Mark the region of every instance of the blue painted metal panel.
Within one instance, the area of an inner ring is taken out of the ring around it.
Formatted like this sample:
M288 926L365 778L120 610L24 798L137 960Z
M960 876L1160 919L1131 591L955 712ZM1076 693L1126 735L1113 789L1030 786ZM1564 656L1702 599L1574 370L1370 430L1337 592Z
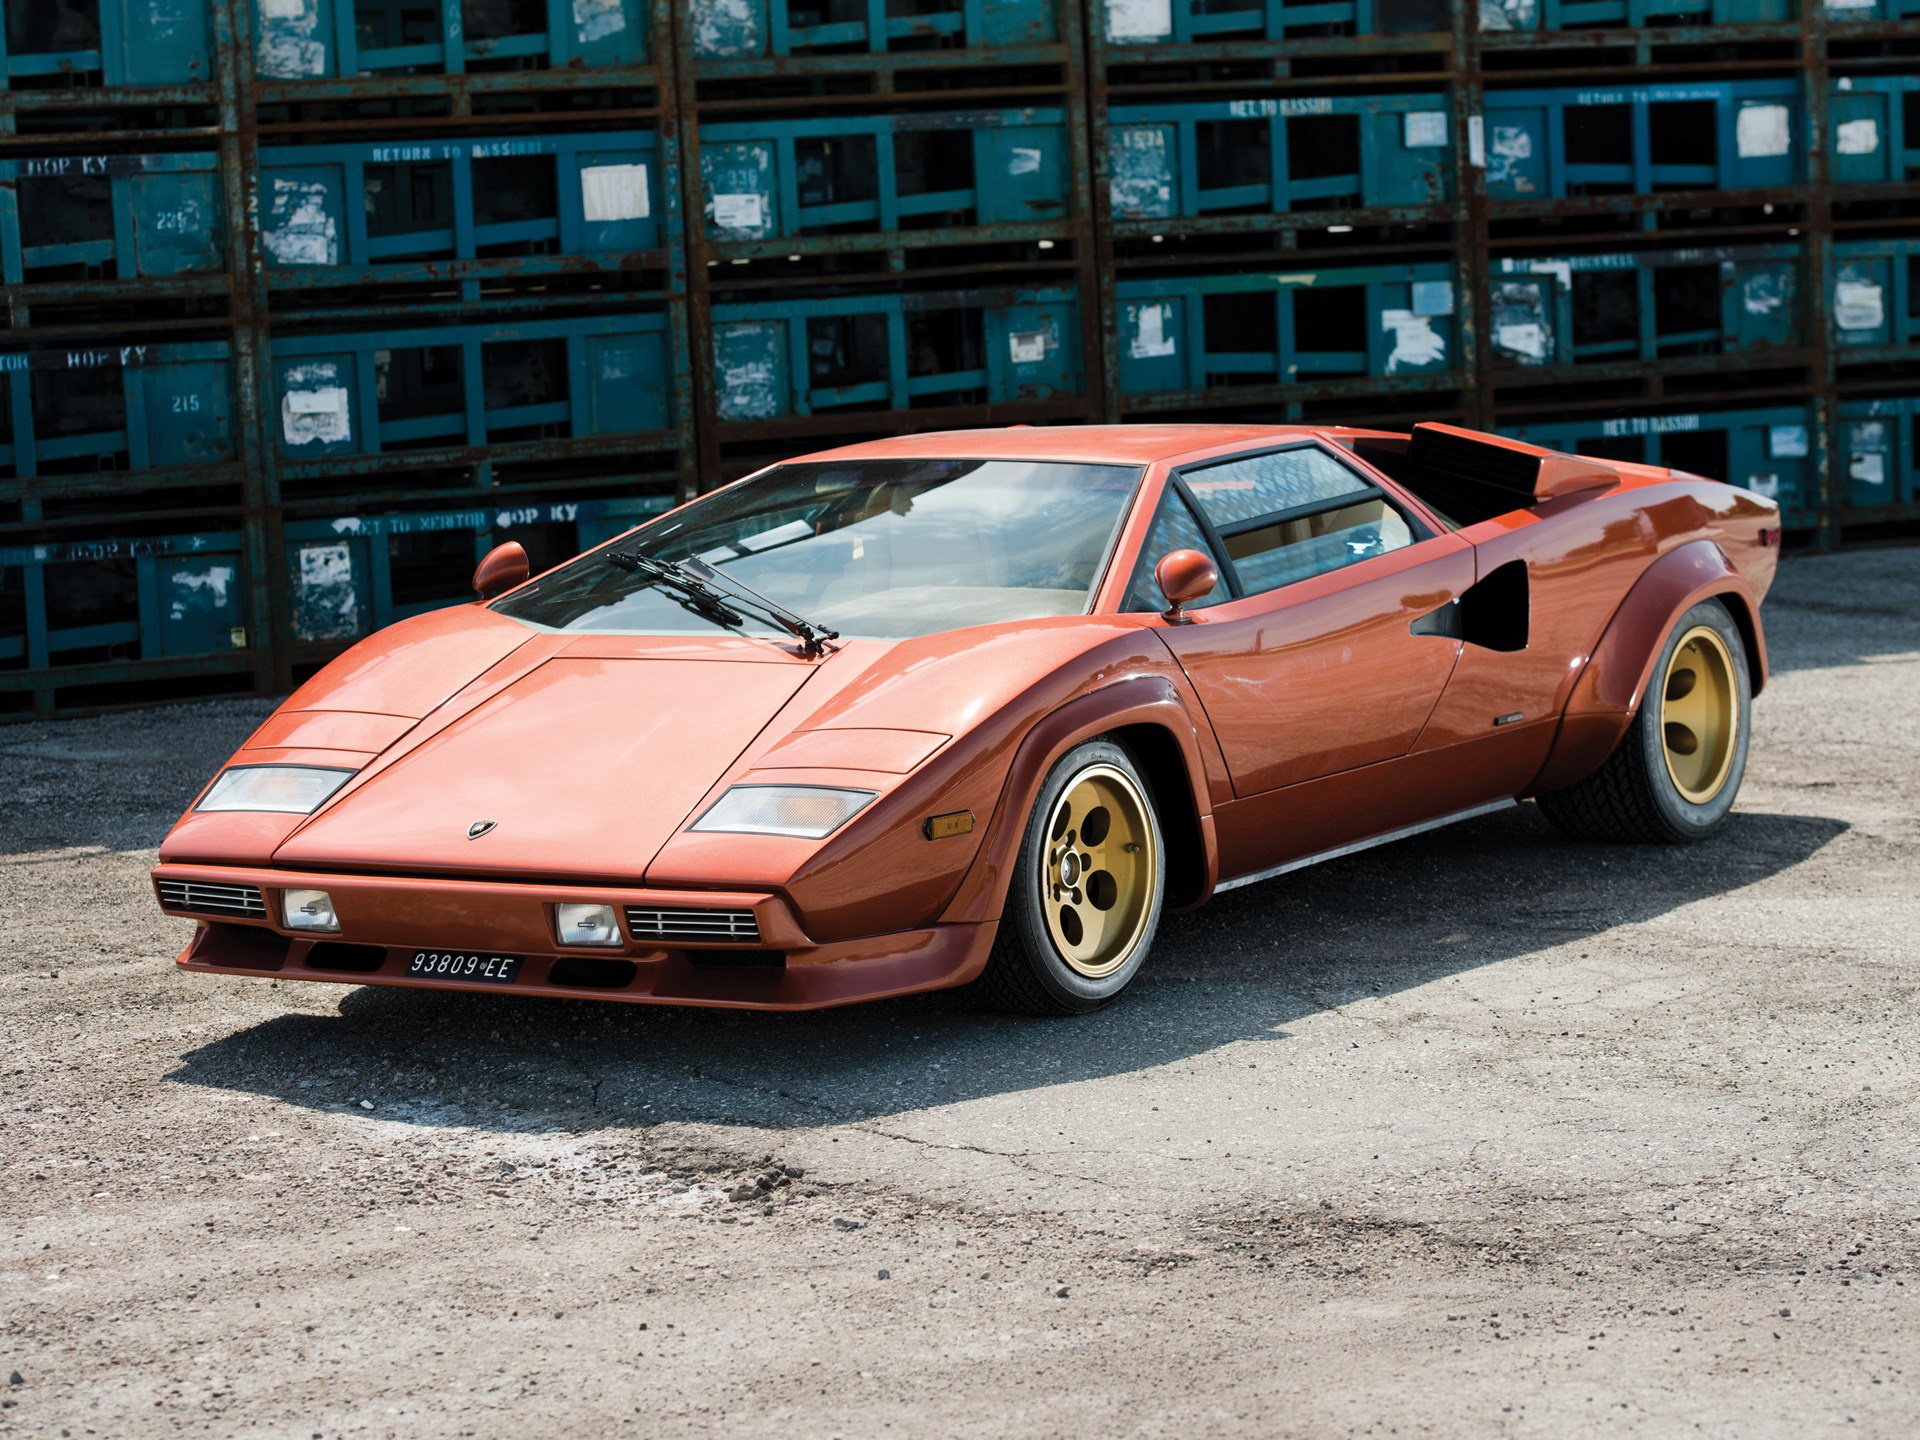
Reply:
M1070 288L1029 291L1004 302L967 295L888 295L714 306L713 353L718 418L724 421L762 421L851 410L965 403L971 398L993 404L1032 402L1080 394L1084 385L1079 302Z
M290 523L284 530L295 640L312 643L347 642L414 614L470 600L464 571L456 567L447 593L407 599L406 570L409 544L431 537L456 537L470 553L467 569L498 543L527 536L530 529L560 532L559 550L545 557L549 562L580 552L634 527L672 504L664 495L391 515L361 515Z
M900 232L932 224L1014 228L1064 219L1069 212L1069 143L1065 112L1052 108L702 125L700 134L705 233L712 240L737 244L853 231Z
M142 470L215 465L234 459L233 379L228 347L221 343L2 352L0 360L8 423L0 433L0 469L24 477L79 470Z
M425 449L474 447L530 439L659 434L674 424L672 344L666 312L660 309L618 316L349 335L281 337L272 341L271 361L280 453L291 461L325 461L328 457L390 455Z
M578 257L610 262L665 246L672 211L659 140L650 130L603 134L422 140L398 143L272 147L261 151L261 233L271 285L338 286L373 278L398 279L444 277L448 261L494 260L520 271L557 270Z
M1833 245L1833 281L1829 299L1834 341L1843 348L1842 361L1858 358L1845 351L1888 350L1920 344L1920 282L1920 240L1879 240Z
M1224 386L1279 385L1343 377L1389 378L1440 375L1457 367L1459 351L1451 268L1443 263L1341 269L1292 274L1225 275L1162 280L1123 280L1116 285L1119 388L1126 396L1198 395Z
M690 0L693 51L698 60L720 62L792 56L923 50L959 51L1048 45L1060 37L1053 0L943 0L915 5L910 13L899 14L884 0Z
M1495 361L1503 366L1544 367L1659 361L1699 355L1749 355L1806 344L1803 255L1797 246L1781 245L1506 260L1496 263L1490 287L1490 326Z
M1112 215L1120 221L1368 207L1438 206L1452 198L1449 101L1436 95L1313 97L1114 107L1108 112Z
M162 278L220 271L225 258L216 157L210 154L43 157L0 160L0 279L9 285L104 276L115 279Z
M1661 192L1771 188L1799 183L1805 175L1806 132L1798 80L1757 80L1715 83L1487 92L1485 103L1487 191L1495 201L1610 195L1641 197Z
M1719 477L1779 501L1784 523L1797 527L1815 522L1815 478L1810 407L1784 406L1757 409L1656 416L1591 418L1503 428L1503 432L1525 441L1567 451L1683 467L1692 456L1668 452L1683 449L1676 436L1688 440L1707 432L1723 432L1726 452L1726 473Z
M518 66L555 69L629 66L646 63L647 0L539 0L531 7L502 0L255 0L255 71L263 81L293 81ZM525 22L530 8L538 22L530 29Z
M1829 96L1829 126L1832 138L1831 174L1838 184L1900 183L1920 177L1920 76L1866 76L1833 81Z
M1920 398L1907 398L1844 402L1840 407L1840 440L1836 462L1844 477L1844 493L1848 507L1859 508L1910 505L1920 499Z
M1341 33L1359 36L1410 31L1441 31L1447 28L1445 5L1389 0L1194 0L1099 0L1098 12L1107 42L1116 46L1154 46L1236 41L1281 41L1291 32Z
M16 0L6 7L5 24L0 26L0 91L51 83L68 86L77 78L99 76L98 83L110 87L170 86L205 83L213 77L213 40L209 0L97 0L97 4L58 3L54 0Z
M1485 32L1570 30L1593 27L1645 27L1679 21L1715 26L1788 22L1795 18L1794 0L1481 0L1481 29Z

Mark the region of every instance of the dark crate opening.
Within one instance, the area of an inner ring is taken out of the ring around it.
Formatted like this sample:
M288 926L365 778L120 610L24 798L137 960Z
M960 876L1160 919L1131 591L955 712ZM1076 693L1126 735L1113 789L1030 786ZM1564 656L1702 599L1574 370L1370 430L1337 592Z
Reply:
M564 339L495 342L482 347L483 383L490 444L562 436L569 430L565 413L555 413L554 406L564 411L569 395L567 349Z
M45 569L46 613L51 658L57 665L135 658L141 653L139 630L140 613L137 562L130 557L52 564Z
M884 383L888 377L889 353L886 317L877 315L810 317L807 324L810 387L816 390L841 389L857 385ZM872 403L885 404L884 398Z
M431 3L409 3L405 0L357 0L354 11L356 45L363 51L415 45L432 45L444 40L439 5Z
M794 145L798 204L807 208L874 203L879 196L876 141L872 135L799 138ZM872 230L877 221L824 218L807 221L806 229L829 233L849 229Z
M476 562L474 534L465 530L398 534L387 537L392 598L396 612L403 612L472 598L471 579Z
M24 566L0 566L0 670L16 670L25 668L27 660L27 627Z
M1730 478L1728 434L1725 430L1708 429L1695 431L1676 431L1663 436L1661 442L1661 464L1725 482Z
M1288 163L1290 179L1296 182L1350 177L1355 182L1352 190L1337 196L1316 198L1312 203L1315 208L1359 202L1360 142L1360 119L1356 116L1295 116L1288 120Z
M100 449L95 453L56 459L40 458L40 474L79 473L119 468L126 446L127 415L124 372L116 367L49 369L33 370L30 387L35 441L40 444L57 439L97 437Z
M475 159L472 165L475 225L481 227L533 223L555 224L559 212L556 158L550 155L526 155ZM557 244L557 234L545 234L489 242L476 247L482 256L519 256L551 253Z
M1659 102L1650 106L1649 133L1649 155L1653 166L1679 165L1712 169L1717 163L1717 109L1712 101ZM1705 188L1700 181L1663 182L1655 180L1654 190L1689 190Z
M1240 355L1268 357L1270 367L1279 366L1278 312L1271 296L1252 294L1221 294L1204 296L1202 312L1205 351L1209 356ZM1274 383L1278 376L1274 367L1256 373L1209 376L1210 386Z
M10 54L61 54L100 49L101 37L97 0L6 0L6 43Z
M976 185L971 132L964 129L909 131L896 135L894 142L898 194L904 197L954 190L970 189ZM958 210L903 217L902 228L928 228L966 222L967 211Z
M365 196L367 235L372 242L399 240L404 237L434 237L436 244L421 238L401 247L408 256L451 255L453 251L452 165L447 161L425 161L400 164L378 164L365 166Z
M376 352L378 414L382 427L381 448L388 452L465 443L465 399L462 350L452 346L427 346Z
M1569 165L1631 166L1633 161L1632 106L1623 104L1568 107L1565 113L1565 156ZM1615 181L1582 181L1568 185L1570 193L1588 195L1633 193L1631 177Z
M1265 120L1200 121L1195 125L1196 181L1203 198L1209 193L1253 186L1265 188L1271 185L1271 129ZM1233 210L1259 210L1268 208L1268 204L1253 202L1216 208L1218 213Z
M976 309L957 308L925 312L907 317L908 373L913 379L981 370L985 368L982 314ZM976 387L916 397L916 404L943 405L984 400L984 392Z
M1639 305L1637 275L1632 271L1576 272L1572 277L1571 301L1573 340L1576 347L1595 345L1637 346ZM1633 349L1629 348L1606 355L1576 358L1606 359L1633 356Z
M1347 353L1358 357L1355 365L1341 370L1315 369L1317 374L1364 373L1369 331L1366 289L1358 286L1338 286L1325 289L1311 288L1295 292L1293 318L1296 351Z
M111 181L104 175L79 176L24 177L17 181L21 245L26 251L114 241ZM89 278L104 273L105 258L40 257L24 256L26 278L33 281Z
M1721 276L1718 264L1692 266L1664 266L1655 270L1653 278L1657 346L1662 356L1716 355L1722 351ZM1685 337L1670 342L1666 337Z

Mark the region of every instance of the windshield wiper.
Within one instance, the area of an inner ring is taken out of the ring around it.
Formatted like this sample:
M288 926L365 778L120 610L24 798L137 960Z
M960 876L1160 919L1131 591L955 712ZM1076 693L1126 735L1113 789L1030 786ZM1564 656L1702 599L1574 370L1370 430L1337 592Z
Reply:
M824 652L826 642L839 639L839 632L822 627L766 596L744 582L726 574L697 557L690 557L676 566L681 572L689 572L703 581L717 581L739 595L743 594L763 607L768 615L802 643L802 653L809 658L816 658Z
M825 642L839 638L838 632L824 629L734 578L726 576L705 562L692 558L682 562L664 561L630 552L608 551L607 560L626 571L642 573L685 596L700 612L733 627L744 623L744 618L729 604L729 598L707 582L716 581L732 590L735 600L743 596L770 619L801 642L803 656L817 659L825 650Z
M746 618L728 604L725 597L693 575L681 573L678 567L630 552L609 551L606 558L619 569L646 574L651 580L677 592L687 609L730 628L744 627Z

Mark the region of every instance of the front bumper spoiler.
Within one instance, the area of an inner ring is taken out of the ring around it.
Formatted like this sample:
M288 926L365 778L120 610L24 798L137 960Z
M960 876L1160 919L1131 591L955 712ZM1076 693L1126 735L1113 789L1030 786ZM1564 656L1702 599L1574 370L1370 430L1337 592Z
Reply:
M307 873L244 867L167 864L152 872L157 896L161 881L258 888L266 918L210 914L161 901L165 913L198 922L199 929L176 963L185 970L328 982L750 1009L813 1009L963 984L983 970L996 926L989 924L946 924L822 944L809 938L784 898L771 894ZM621 947L560 947L553 936L552 906L567 902L610 903L624 916L628 908L751 910L759 937L749 943L626 937ZM421 951L520 957L522 963L512 983L404 973ZM327 890L341 921L340 934L291 932L281 922L280 892L290 888Z

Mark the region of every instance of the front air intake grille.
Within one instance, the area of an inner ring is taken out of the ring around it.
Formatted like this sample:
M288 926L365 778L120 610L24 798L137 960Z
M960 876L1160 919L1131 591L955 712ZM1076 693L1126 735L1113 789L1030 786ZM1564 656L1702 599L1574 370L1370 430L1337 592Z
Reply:
M175 880L160 880L158 886L162 904L169 908L214 916L265 919L266 913L261 890L254 886Z
M760 935L754 911L738 909L701 909L628 907L626 911L629 930L634 938L727 943L758 944Z

